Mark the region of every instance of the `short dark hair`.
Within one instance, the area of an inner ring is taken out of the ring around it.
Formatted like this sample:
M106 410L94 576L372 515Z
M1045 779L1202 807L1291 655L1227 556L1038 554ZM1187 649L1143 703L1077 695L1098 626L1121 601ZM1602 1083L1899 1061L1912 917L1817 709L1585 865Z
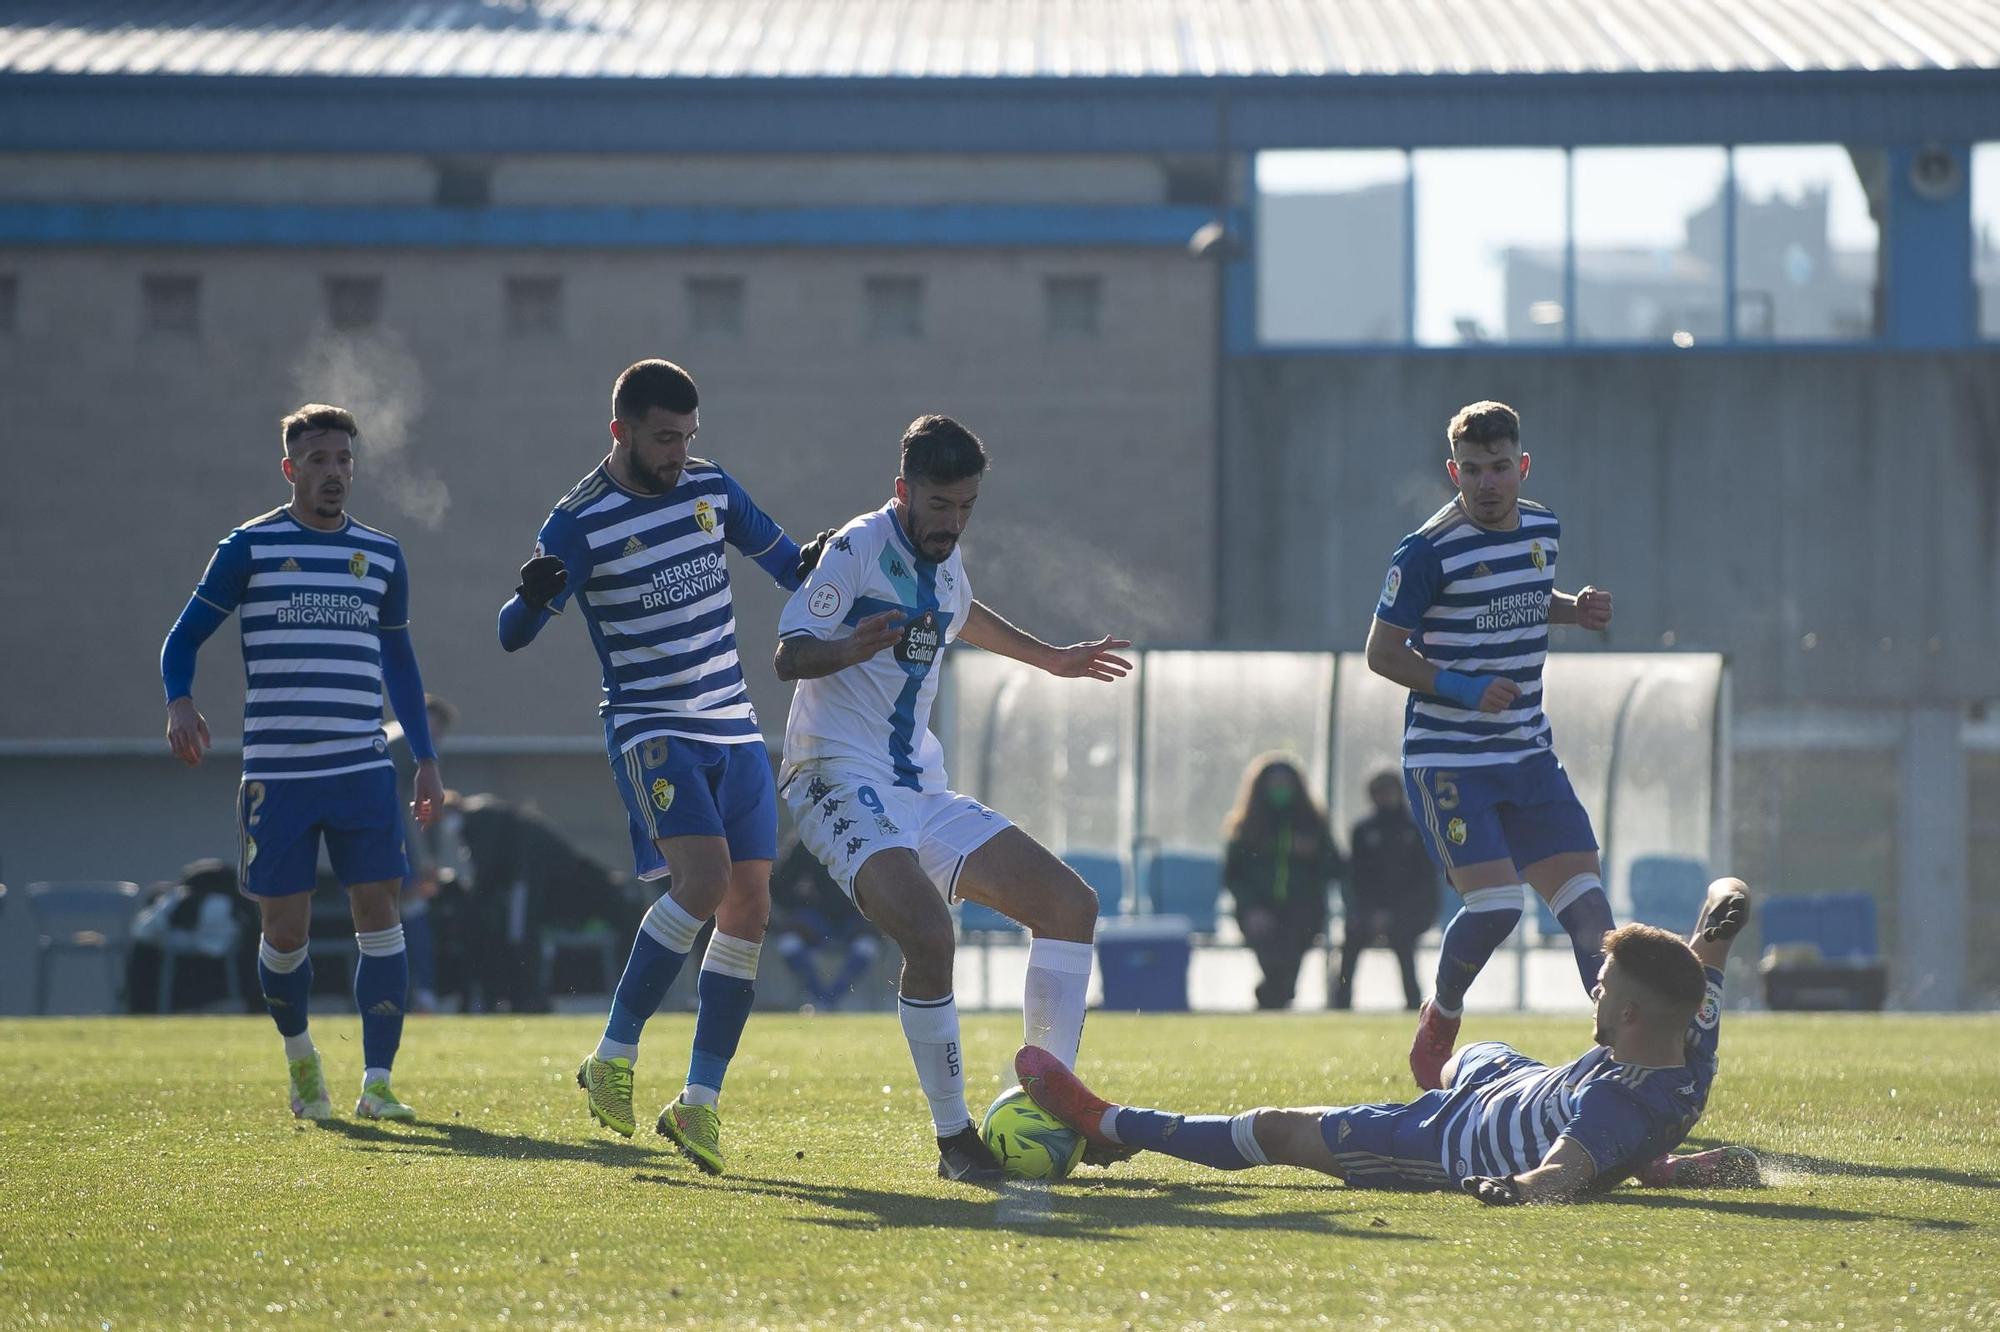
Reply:
M968 429L950 417L938 414L929 414L916 418L905 431L901 441L901 474L904 479L936 484L950 484L983 475L988 466L988 456L982 442Z
M1494 445L1509 442L1519 445L1520 439L1520 419L1518 413L1508 405L1497 401L1484 400L1464 406L1451 420L1447 434L1449 446L1456 448L1459 444Z
M1707 986L1705 970L1689 945L1675 934L1654 926L1633 922L1606 933L1602 942L1606 953L1625 972L1675 1010L1691 1019L1704 1002Z
M280 423L282 444L288 451L290 445L303 435L328 430L342 431L352 440L358 437L358 426L352 413L344 408L321 403L307 403L282 418Z
M648 359L633 364L620 374L614 385L613 402L614 419L637 422L655 407L681 414L695 412L700 399L695 382L686 370L671 362L663 359Z

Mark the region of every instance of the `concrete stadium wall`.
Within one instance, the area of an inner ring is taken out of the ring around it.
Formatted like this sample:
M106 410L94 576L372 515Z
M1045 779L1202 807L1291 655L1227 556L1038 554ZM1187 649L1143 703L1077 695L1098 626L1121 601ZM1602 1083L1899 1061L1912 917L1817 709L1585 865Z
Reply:
M1552 506L1564 522L1558 585L1570 591L1588 582L1614 591L1617 618L1606 636L1557 631L1555 650L1691 648L1728 654L1738 705L1960 706L1996 693L1991 664L2000 645L2000 352L1950 355L1792 351L1768 354L1263 357L1231 366L1225 633L1230 640L1345 649L1362 645L1395 543L1452 494L1443 470L1445 425L1458 406L1484 397L1505 400L1522 412L1532 471L1523 493Z

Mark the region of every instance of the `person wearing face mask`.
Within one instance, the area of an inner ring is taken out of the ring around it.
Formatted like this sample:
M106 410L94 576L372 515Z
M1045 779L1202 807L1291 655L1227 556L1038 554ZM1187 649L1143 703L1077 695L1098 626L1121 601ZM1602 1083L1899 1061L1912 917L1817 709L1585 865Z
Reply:
M1296 762L1281 754L1267 754L1249 764L1234 808L1224 822L1225 854L1222 880L1234 899L1236 919L1246 941L1256 955L1262 975L1254 995L1259 1009L1283 1010L1292 1004L1303 955L1327 926L1327 888L1345 869L1324 814L1310 796Z

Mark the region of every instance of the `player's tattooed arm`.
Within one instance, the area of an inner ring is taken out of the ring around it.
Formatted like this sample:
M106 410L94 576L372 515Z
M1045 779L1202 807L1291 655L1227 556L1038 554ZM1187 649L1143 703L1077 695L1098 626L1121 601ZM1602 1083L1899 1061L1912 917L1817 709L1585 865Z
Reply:
M972 645L1028 664L1060 677L1073 678L1086 677L1108 682L1124 677L1132 668L1131 662L1116 653L1131 646L1130 641L1106 636L1095 641L1064 646L1051 645L1016 627L976 599L969 610L959 639Z
M900 639L905 616L896 611L884 611L863 619L856 624L852 635L839 639L821 639L809 633L796 633L780 639L773 666L781 682L820 678L868 660Z

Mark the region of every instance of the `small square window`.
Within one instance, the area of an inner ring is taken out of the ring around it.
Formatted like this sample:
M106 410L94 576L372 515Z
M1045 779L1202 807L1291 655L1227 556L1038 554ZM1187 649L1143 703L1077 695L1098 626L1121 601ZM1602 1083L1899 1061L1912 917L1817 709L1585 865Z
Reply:
M922 339L924 333L924 279L914 276L873 276L865 280L867 332L871 339L885 341L906 341Z
M0 273L0 334L12 334L18 330L18 279L16 275Z
M334 330L345 332L359 332L373 329L381 323L383 303L383 283L381 278L372 276L328 276L324 282L328 322Z
M743 334L744 280L734 276L691 277L686 284L692 334L697 337L723 341L739 339Z
M559 277L510 277L505 280L505 329L509 337L530 339L557 337L562 329L562 285Z
M1044 280L1045 330L1052 340L1096 340L1101 334L1102 279L1092 276L1052 276Z
M142 330L149 334L169 336L193 336L199 333L200 299L200 279L191 275L147 275L142 278Z

